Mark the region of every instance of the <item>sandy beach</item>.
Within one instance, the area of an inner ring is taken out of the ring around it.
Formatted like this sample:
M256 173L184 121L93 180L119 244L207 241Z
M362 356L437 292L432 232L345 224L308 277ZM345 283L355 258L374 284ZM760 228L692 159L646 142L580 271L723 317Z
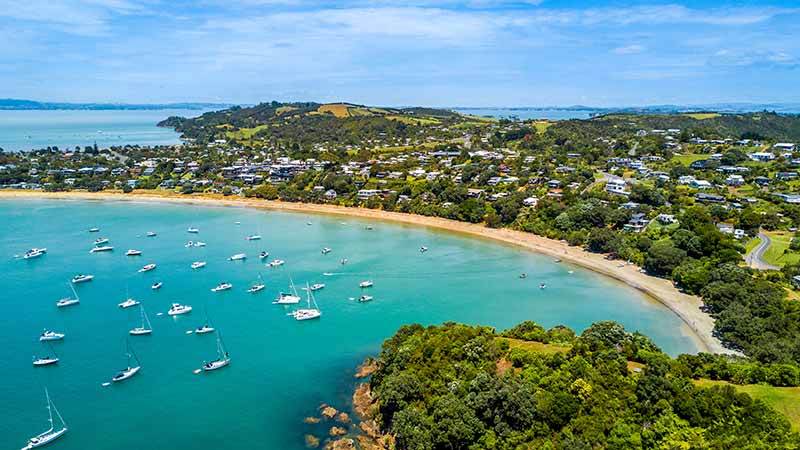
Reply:
M319 214L351 216L428 227L496 241L517 246L580 266L620 281L638 290L666 306L683 320L690 336L694 338L699 351L714 353L731 353L712 334L714 323L712 318L700 310L702 303L700 298L682 293L668 280L654 277L641 273L638 266L625 264L617 260L607 260L603 255L591 253L565 243L524 232L506 229L493 229L480 225L439 218L361 208L299 203L292 203L216 195L182 195L156 191L136 191L130 194L118 192L56 192L0 190L0 199L23 199L30 198L111 201L138 201L195 204L210 206L234 206Z

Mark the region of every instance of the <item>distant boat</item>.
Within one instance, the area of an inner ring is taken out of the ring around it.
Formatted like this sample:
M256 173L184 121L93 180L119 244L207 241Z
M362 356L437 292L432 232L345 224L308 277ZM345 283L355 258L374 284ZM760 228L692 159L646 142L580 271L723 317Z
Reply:
M211 371L219 369L229 365L231 360L228 352L223 343L220 332L217 329L217 359L213 361L208 362L204 362L201 368L203 372L204 371Z
M138 272L141 273L148 272L153 270L157 267L156 264L150 263L152 264L148 264L139 269Z
M152 231L148 231L146 234L147 237L153 237L157 236L157 233L156 233Z
M365 230L373 230L373 227L371 225L367 225L366 227L365 225Z
M347 264L348 260L347 258L342 258L340 261L341 264L343 265Z
M368 295L363 295L357 300L360 302L368 302L373 300L373 297Z
M57 364L59 360L59 358L52 346L48 341L46 343L50 350L53 356L47 356L38 358L34 357L33 366L43 366Z
M189 227L187 230L188 233L193 233L195 234L200 232L201 231L197 228L193 227Z
M282 266L285 262L285 261L280 259L276 259L267 264L270 267L277 267Z
M128 340L126 338L126 345L127 367L118 371L118 373L112 377L111 382L119 382L130 378L138 373L141 367L140 362ZM135 365L131 363L132 358L135 363Z
M366 280L368 281L363 281L359 283L359 287L362 288L368 288L373 286L375 284L370 280Z
M47 388L45 388L49 418L50 428L46 431L28 440L27 445L21 449L24 450L28 450L46 445L64 435L68 430L65 422L50 398ZM61 423L59 430L55 430L53 419L53 411L55 411L57 417Z
M247 291L249 293L256 293L264 289L265 285L262 280L260 274L258 277L258 281L250 287Z
M187 305L182 305L177 303L173 303L172 306L168 312L168 315L180 315L189 313L192 311L192 307Z
M63 340L66 334L54 332L49 330L44 330L39 339L41 341L48 341Z
M420 253L424 253L428 251L428 247L424 246L421 246L420 249Z
M519 276L520 279L525 279L527 278L527 274L525 273L521 273Z
M325 286L325 284L321 283L316 283L314 284L313 284L309 287L303 288L303 290L308 290L315 291L323 289Z
M160 289L163 285L163 282L159 282L161 281L154 283L151 287L152 290L156 290Z
M196 329L195 332L197 334L204 334L209 333L215 331L215 329L212 325L210 320L206 314L206 316L205 323L201 326Z
M331 248L325 247L321 249L321 253L323 254L327 254L331 252L332 250Z
M196 247L205 247L206 245L206 243L200 241L196 241L193 246Z
M102 252L113 251L114 247L112 246L99 246L92 248L89 253L95 253Z
M232 288L234 286L230 283L225 282L218 284L216 287L211 289L212 292L218 292L228 290Z
M539 286L540 289L544 289L546 288L546 284L545 283L541 283Z
M555 261L553 262L557 263L561 263L562 261L562 260L557 258L553 260Z
M94 241L94 245L97 246L110 242L108 238L99 238Z
M204 261L196 261L191 264L191 268L193 269L197 269L202 268L206 266L206 262Z
M58 300L56 304L59 308L71 306L79 304L80 300L72 284L69 284L69 286L72 291L75 298L68 297Z
M47 250L46 248L33 248L27 251L26 251L24 255L23 256L24 259L32 259L37 258L45 254L46 254Z
M321 317L321 312L319 309L314 297L312 293L312 289L307 284L306 288L307 300L307 308L301 309L296 310L291 313L294 318L299 321L315 319ZM311 307L312 301L314 308Z
M141 251L133 249L129 249L126 253L126 256L139 256L143 253Z
M135 306L139 305L141 303L130 297L124 301L118 304L119 307L124 309Z
M148 335L152 333L152 327L148 317L146 314L144 307L140 304L139 306L141 314L141 326L133 328L129 332L130 335Z
M75 284L79 283L88 282L94 279L94 275L84 274L81 274L74 276L71 281L71 282Z
M89 228L89 230L87 230L91 233L98 232L101 230L99 228L93 227L94 228Z
M257 234L253 234L246 237L245 240L251 241L260 240L262 239L261 235Z
M262 260L268 257L269 256L269 252L265 251L262 251L259 255L259 259L263 259Z
M301 299L298 295L294 284L290 276L290 293L280 292L278 298L271 303L275 304L295 304L299 303Z
M247 257L245 253L239 253L234 255L233 255L228 258L229 261L245 260Z

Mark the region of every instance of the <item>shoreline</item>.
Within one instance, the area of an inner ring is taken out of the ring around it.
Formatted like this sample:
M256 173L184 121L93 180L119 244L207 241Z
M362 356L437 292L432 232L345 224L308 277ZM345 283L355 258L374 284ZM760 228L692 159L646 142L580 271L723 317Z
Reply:
M0 199L24 199L28 198L109 201L134 201L189 204L208 206L233 206L289 212L358 217L426 227L508 244L574 264L624 283L665 306L683 321L697 347L698 352L721 353L733 353L722 346L721 342L712 335L715 320L700 310L702 303L701 298L681 293L670 280L653 277L640 272L637 265L620 265L620 261L608 260L602 255L589 252L579 247L573 247L559 241L520 231L501 228L495 229L481 225L441 218L362 208L306 203L294 203L250 198L203 194L185 195L151 191L127 194L119 192L54 192L11 190L0 190Z

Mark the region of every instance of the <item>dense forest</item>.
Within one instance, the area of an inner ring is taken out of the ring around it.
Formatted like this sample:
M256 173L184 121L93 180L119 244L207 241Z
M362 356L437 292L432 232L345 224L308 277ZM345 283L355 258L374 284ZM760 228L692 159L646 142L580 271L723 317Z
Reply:
M743 365L710 355L667 357L644 335L629 332L615 322L597 322L578 336L564 326L547 330L531 321L500 334L488 327L473 327L452 323L424 328L419 325L405 326L384 343L370 385L374 401L371 411L384 431L394 435L399 449L429 450L484 449L800 449L800 435L791 432L788 420L769 406L728 385L702 388L694 378L746 372ZM757 370L778 385L799 383L797 369L791 366L766 366Z

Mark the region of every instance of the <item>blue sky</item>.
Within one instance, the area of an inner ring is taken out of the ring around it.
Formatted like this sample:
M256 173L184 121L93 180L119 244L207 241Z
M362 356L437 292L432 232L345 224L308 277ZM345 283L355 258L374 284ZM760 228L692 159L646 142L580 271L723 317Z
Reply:
M148 102L199 101L251 103L266 100L346 101L376 105L481 106L584 105L605 106L731 102L800 102L800 1L692 2L624 1L492 0L338 0L0 0L0 97L61 101Z

